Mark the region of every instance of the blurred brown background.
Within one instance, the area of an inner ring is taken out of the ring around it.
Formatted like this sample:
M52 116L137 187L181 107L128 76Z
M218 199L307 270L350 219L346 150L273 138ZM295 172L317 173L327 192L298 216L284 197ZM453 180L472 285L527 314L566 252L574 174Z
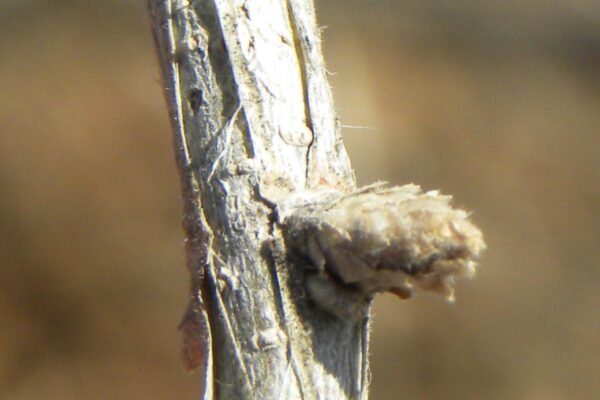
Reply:
M489 247L476 280L460 284L457 304L451 306L425 294L405 303L386 295L376 300L372 347L372 399L594 399L600 397L600 18L600 5L596 0L514 1L331 1L317 1L328 67L342 123L376 128L343 130L360 185L383 179L398 184L412 182L455 195L455 204L474 210L474 219L483 229ZM186 301L187 275L184 267L178 186L169 129L150 32L141 0L79 2L63 0L1 0L0 5L0 399L198 399L198 377L184 373L179 364L179 336L176 329Z

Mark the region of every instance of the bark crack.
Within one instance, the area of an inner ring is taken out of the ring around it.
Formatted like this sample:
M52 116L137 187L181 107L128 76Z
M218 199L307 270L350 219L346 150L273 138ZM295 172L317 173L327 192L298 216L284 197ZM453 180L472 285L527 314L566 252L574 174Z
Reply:
M273 279L274 291L276 295L277 307L280 319L280 323L283 327L287 340L287 358L293 370L300 392L301 399L305 399L304 390L309 387L309 386L302 377L296 361L296 358L294 352L294 337L290 334L290 330L287 321L288 318L285 311L286 305L283 296L283 288L280 283L279 274L277 270L277 267L285 256L283 252L283 247L281 243L281 239L272 238L267 244L270 257L271 271Z
M302 44L303 39L293 11L292 5L290 0L286 0L286 6L287 14L292 34L292 41L298 62L298 66L302 84L302 90L304 98L304 111L306 124L311 133L311 139L307 146L305 163L306 167L305 178L308 183L310 173L310 153L315 140L315 135L317 134L312 120L312 112L310 106L307 69L309 65L306 60L304 48Z

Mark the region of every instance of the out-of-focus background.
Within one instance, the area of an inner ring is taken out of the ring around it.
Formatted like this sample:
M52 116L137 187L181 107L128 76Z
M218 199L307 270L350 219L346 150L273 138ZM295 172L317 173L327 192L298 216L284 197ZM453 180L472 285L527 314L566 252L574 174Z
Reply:
M476 280L461 284L455 306L423 294L406 303L385 295L375 301L372 349L372 399L597 399L600 392L600 5L597 0L358 1L330 0L317 3L328 68L342 124L375 128L345 128L343 132L360 185L383 179L398 184L412 182L455 195L455 204L474 210L473 219L482 227L489 247ZM0 399L198 399L199 377L185 374L179 364L179 335L176 328L186 301L187 273L184 267L178 182L171 146L171 135L158 76L153 45L142 1L1 0L0 5Z

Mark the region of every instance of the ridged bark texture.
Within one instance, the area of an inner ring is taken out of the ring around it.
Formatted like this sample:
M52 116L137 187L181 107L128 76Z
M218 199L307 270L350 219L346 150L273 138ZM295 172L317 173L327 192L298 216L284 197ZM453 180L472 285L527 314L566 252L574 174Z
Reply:
M304 266L286 256L281 223L277 223L277 206L290 194L325 187L347 192L355 189L355 181L340 135L324 67L312 1L300 0L221 1L217 0L178 1L150 0L148 4L159 55L166 95L174 130L177 160L182 180L188 260L192 281L190 305L182 324L185 346L184 358L189 368L200 367L206 381L204 398L227 399L357 399L366 397L367 351L367 322L342 320L317 308L305 293Z

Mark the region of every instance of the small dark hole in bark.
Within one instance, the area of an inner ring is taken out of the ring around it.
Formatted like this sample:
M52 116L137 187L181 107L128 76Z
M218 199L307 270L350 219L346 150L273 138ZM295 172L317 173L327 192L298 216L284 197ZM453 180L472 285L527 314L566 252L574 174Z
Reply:
M193 88L189 90L188 95L188 101L191 109L194 114L195 115L199 110L203 102L203 93L201 89L195 88Z

